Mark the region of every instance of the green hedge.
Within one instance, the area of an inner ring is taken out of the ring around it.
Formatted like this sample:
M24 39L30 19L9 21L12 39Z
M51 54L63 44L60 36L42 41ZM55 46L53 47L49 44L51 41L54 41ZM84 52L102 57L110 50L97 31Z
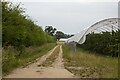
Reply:
M13 46L19 48L17 47L24 46L26 47L31 46L39 46L45 43L52 42L56 40L51 36L50 36L43 31L41 27L35 24L34 21L32 21L29 17L28 18L25 14L24 8L23 10L18 3L18 5L13 5L12 3L6 2L2 2L2 34L3 38L2 36L3 40L2 41L3 47L6 46Z
M120 30L116 31L115 33L115 31L109 32L102 32L101 34L95 33L88 34L86 39L85 43L80 45L78 43L78 47L82 47L83 49L91 51L105 55L116 56L118 56L119 50L118 46L120 45Z

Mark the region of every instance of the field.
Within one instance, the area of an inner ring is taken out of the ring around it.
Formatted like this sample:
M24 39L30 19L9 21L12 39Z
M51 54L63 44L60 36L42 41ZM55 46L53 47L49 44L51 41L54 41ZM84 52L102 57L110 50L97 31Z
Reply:
M118 76L118 58L114 58L106 56L98 55L94 53L87 51L81 50L83 49L78 48L76 53L72 53L69 47L65 45L63 47L63 55L65 68L76 75L77 76L84 78L86 77L89 78L117 78Z

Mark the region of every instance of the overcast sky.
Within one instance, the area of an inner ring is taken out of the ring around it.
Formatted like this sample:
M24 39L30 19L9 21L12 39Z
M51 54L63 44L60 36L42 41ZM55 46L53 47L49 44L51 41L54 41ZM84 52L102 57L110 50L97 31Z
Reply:
M64 31L62 32L72 34L77 33L88 27L89 27L93 24L101 20L108 18L118 17L118 3L116 2L22 2L22 7L26 8L26 14L28 14L34 21L38 21L36 23L44 28L46 26L50 25L56 28L59 30Z

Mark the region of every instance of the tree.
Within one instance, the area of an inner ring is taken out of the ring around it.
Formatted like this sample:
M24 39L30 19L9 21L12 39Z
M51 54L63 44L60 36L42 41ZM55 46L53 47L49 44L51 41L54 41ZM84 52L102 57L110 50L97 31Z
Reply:
M59 40L59 39L64 37L64 33L61 31L57 31L55 35L58 40Z
M17 4L15 5L11 3L7 2L2 2L2 43L3 47L12 46L17 49L20 50L25 47L34 46L39 46L45 43L49 42L53 42L54 40L55 39L51 36L50 36L43 31L41 27L34 23L35 22L30 19L30 18L26 16L24 9L20 7L20 4ZM53 33L55 30L55 29L51 32Z
M53 26L46 26L45 28L45 32L52 36L54 35L54 34L57 29L52 27Z
M120 39L119 34L120 36L120 30L116 31L108 32L96 33L92 33L87 35L85 43L83 44L77 45L80 47L86 50L92 51L100 54L114 56L114 57L118 57L119 49L118 44L120 43Z

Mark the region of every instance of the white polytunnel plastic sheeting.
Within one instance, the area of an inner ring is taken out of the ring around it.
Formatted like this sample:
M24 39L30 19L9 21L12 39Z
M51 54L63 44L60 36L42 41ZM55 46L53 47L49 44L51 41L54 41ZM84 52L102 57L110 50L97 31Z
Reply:
M84 43L86 39L86 35L92 32L97 33L104 32L108 31L106 32L111 32L112 30L116 31L116 30L120 29L120 25L118 25L118 22L120 22L120 19L116 18L108 18L110 19L106 19L98 22L94 24L88 28L84 30L79 33L76 34L70 38L68 38L67 43L69 43L73 42L73 41L78 43L79 44L83 44Z

